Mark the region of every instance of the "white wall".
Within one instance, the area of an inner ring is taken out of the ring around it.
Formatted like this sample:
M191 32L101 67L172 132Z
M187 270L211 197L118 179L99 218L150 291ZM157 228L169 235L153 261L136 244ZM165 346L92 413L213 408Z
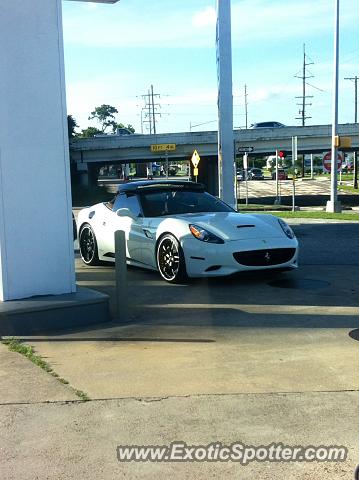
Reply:
M0 300L23 298L36 295L70 293L75 290L71 211L71 199L67 135L61 9L61 0L1 0L0 5L0 241Z

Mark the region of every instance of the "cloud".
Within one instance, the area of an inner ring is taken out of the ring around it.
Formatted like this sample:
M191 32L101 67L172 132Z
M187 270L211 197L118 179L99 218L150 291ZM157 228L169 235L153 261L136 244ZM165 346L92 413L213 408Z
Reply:
M258 87L248 91L248 100L249 104L265 102L287 98L294 97L300 93L300 87L298 83L298 85L292 84L290 85L277 84L266 87Z
M215 7L209 5L199 10L195 2L168 2L164 0L143 3L143 0L133 0L129 2L120 2L111 7L92 4L97 7L95 15L92 9L68 4L73 2L64 2L64 11L65 43L101 47L146 48L164 48L203 47L212 48L214 44L216 16ZM332 38L334 9L332 3L327 0L300 0L269 0L232 0L232 35L234 47L265 43L266 45L283 40L287 42L296 37L306 42L324 35ZM341 30L354 29L359 20L359 11L356 7L357 0L347 0L341 9Z
M159 119L159 131L188 129L189 122L199 124L216 119L215 28L216 13L213 0L193 0L189 2L126 0L110 6L63 1L65 53L68 59L68 100L69 110L84 129L89 123L86 118L94 107L106 102L119 108L119 121L133 123L139 132L141 100L134 97L146 92L151 82L162 95L173 93L171 97L162 99L163 111L172 114ZM293 78L297 72L301 73L302 55L302 42L306 42L308 55L312 57L315 64L308 67L315 77L308 82L326 91L323 93L309 87L307 93L314 96L308 111L313 117L313 123L328 123L332 90L333 2L326 0L232 0L233 85L238 92L238 86L247 83L250 121L273 119L292 124L297 113L296 96L301 96L301 80ZM341 4L341 37L340 78L352 76L358 71L359 45L355 30L359 20L358 0L347 0ZM351 120L354 89L351 81L341 81L342 117ZM243 115L243 88L241 88L242 99L235 99L237 116ZM195 51L195 48L207 48L207 52ZM326 104L325 113L317 107ZM213 53L213 63L206 62Z
M200 28L205 27L212 26L216 25L216 12L214 8L210 6L208 7L207 7L203 10L194 14L192 18L192 22L193 26Z
M95 3L86 2L82 7L83 9L93 11L98 9L99 7L99 5Z
M193 105L205 105L212 104L216 107L217 97L217 89L203 89L200 91L194 91L190 92L188 91L182 94L169 97L169 101L170 105L188 105L193 107Z

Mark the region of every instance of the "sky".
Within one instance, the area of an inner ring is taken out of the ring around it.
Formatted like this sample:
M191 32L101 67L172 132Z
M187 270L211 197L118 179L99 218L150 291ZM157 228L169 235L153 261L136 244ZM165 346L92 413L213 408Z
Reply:
M76 120L80 129L99 125L87 119L96 106L108 104L118 108L117 122L133 125L137 133L149 133L144 98L153 84L157 108L156 133L217 130L217 83L215 38L216 26L216 0L121 0L117 4L109 5L63 0L63 14L67 101L67 110ZM264 121L278 121L288 125L300 125L298 99L302 94L302 80L295 75L303 76L303 43L307 54L307 73L313 77L307 79L307 95L314 96L306 102L313 104L307 107L306 125L331 124L332 118L334 0L231 0L234 128L246 128L244 86L247 85L248 124ZM358 0L340 0L339 106L339 123L354 122L354 82L343 78L359 76L359 15Z

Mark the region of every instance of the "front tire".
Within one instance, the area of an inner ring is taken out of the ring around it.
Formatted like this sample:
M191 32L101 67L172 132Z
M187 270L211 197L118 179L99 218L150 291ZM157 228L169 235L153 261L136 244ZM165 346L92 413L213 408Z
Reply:
M172 234L165 234L160 239L157 246L156 257L158 270L163 279L171 283L177 283L186 280L187 276L184 256L183 251L177 239Z
M92 228L89 224L84 224L81 228L79 235L79 246L81 258L83 262L87 265L91 265L92 266L101 264L100 263L98 255L98 250L96 238L95 234Z

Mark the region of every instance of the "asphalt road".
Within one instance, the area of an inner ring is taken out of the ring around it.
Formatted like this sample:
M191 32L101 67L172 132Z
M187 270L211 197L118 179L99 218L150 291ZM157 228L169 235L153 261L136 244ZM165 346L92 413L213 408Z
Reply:
M328 175L317 177L313 180L307 179L298 179L295 184L296 200L296 205L301 206L325 206L330 197L330 178ZM273 180L264 180L262 181L248 181L248 193L249 203L266 204L274 204L276 197L276 182ZM291 179L284 181L279 181L279 186L278 194L283 205L292 205L293 184ZM359 206L359 195L352 194L350 191L339 191L338 197L344 206ZM244 181L237 183L237 196L240 203L244 204L246 197L246 186ZM341 185L349 186L353 183L349 181L343 181Z
M359 266L359 223L345 223L341 222L335 223L308 223L308 220L299 220L295 223L291 221L292 227L297 237L300 244L300 252L299 263L302 265L355 265Z

